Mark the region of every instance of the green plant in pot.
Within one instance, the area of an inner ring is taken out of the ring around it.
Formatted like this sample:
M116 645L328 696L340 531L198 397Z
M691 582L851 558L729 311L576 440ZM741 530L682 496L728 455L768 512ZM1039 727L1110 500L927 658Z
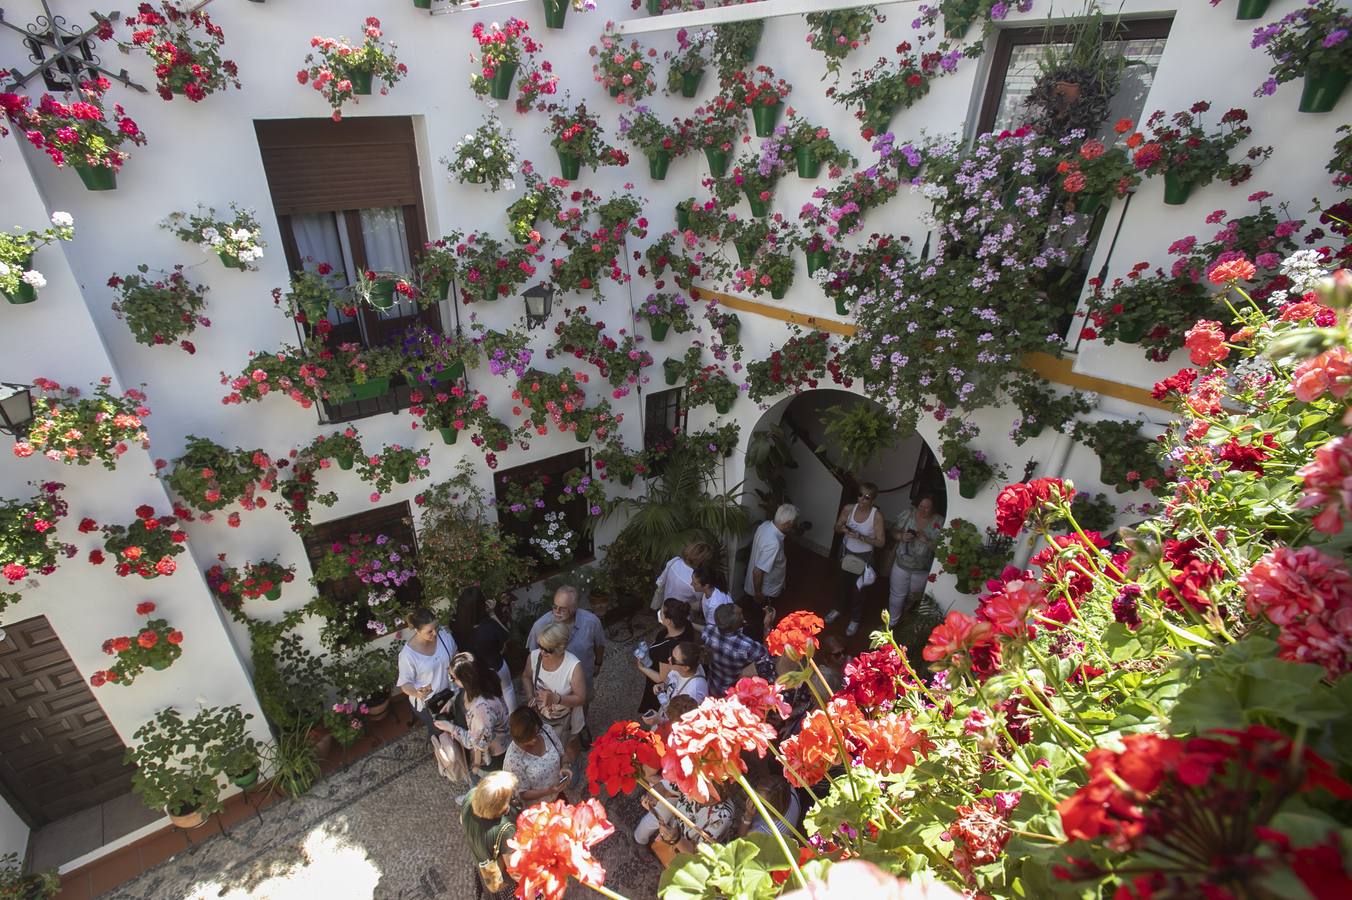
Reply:
M40 249L59 240L72 241L74 234L73 218L66 212L54 212L51 217L52 226L41 231L26 231L0 232L0 291L9 303L18 305L33 302L37 297L37 292L46 285L46 278L32 264L34 254Z
M1080 14L1060 29L1048 23L1041 45L1043 49L1038 62L1039 73L1030 92L1024 98L1027 123L1049 137L1056 138L1079 129L1087 136L1096 135L1108 116L1111 100L1118 91L1123 71L1128 62L1121 50L1119 19L1105 15L1094 0L1090 0Z
M286 313L298 322L313 328L328 319L331 311L335 311L351 305L340 292L343 287L332 266L327 263L309 264L293 273L288 289L275 288L271 291L275 302L280 307L284 302Z
M52 867L36 872L25 872L18 854L10 852L0 856L0 896L6 900L48 900L57 896L61 889L61 880L56 868Z
M665 179L670 163L676 158L684 154L689 148L680 121L676 120L669 124L664 122L647 106L640 105L635 107L632 117L621 114L619 118L619 134L648 159L651 178L655 180Z
M207 707L187 721L176 708L161 709L150 721L137 729L124 755L125 762L137 768L132 777L132 789L150 809L164 809L177 826L187 828L201 826L211 814L221 810L219 777L222 772L218 749L212 746L209 722L214 721L217 711Z
M254 508L255 494L271 490L278 473L270 458L262 450L229 449L205 438L188 434L184 453L173 461L173 467L166 479L167 484L187 507L202 512L213 512L239 502L247 508Z
M974 499L981 488L997 477L1003 477L1007 470L1005 466L991 463L985 453L970 446L970 442L979 435L979 429L969 421L955 416L949 416L940 428L941 445L940 450L948 479L958 482L960 495L967 499Z
M271 788L286 797L298 797L307 792L321 776L322 770L318 752L311 736L311 727L307 725L287 727L280 729L276 739L265 751L265 763L271 775Z
M1254 92L1257 96L1273 94L1279 84L1302 78L1303 87L1299 108L1300 112L1315 113L1329 112L1334 109L1352 77L1352 42L1347 38L1352 27L1352 13L1341 0L1317 0L1292 11L1277 22L1254 31L1253 46L1262 48L1274 61L1267 80Z
M649 295L639 306L635 313L636 318L648 323L654 342L662 342L672 329L678 334L690 333L694 326L688 302L684 295L670 292L656 292Z
M522 170L525 189L522 196L509 205L506 210L511 237L519 244L537 244L540 239L538 228L541 222L551 222L562 209L563 199L561 189L540 177L531 167L523 164Z
M798 175L803 178L810 179L818 177L821 167L825 164L831 177L837 177L844 168L858 165L856 158L832 139L829 129L815 124L794 113L783 126L776 130L775 141L794 158Z
M489 96L496 101L509 99L519 65L532 60L538 46L528 35L529 26L526 21L510 16L501 24L493 22L486 26L481 22L475 22L470 33L480 48L478 57L471 56L472 73L470 77L470 85L473 92L480 97Z
M418 291L413 282L395 272L358 271L357 281L353 286L353 293L370 307L378 311L385 311L393 308L397 303L417 301Z
M90 683L97 688L106 684L130 685L148 668L160 671L167 669L182 655L181 643L184 639L183 633L175 628L164 618L150 618L157 608L155 602L143 601L136 606L136 615L146 617L147 621L133 635L108 638L101 644L104 654L116 657L116 661L106 670L95 671L90 678Z
M390 379L403 371L407 361L398 348L390 345L363 347L355 343L342 343L328 351L332 355L324 368L323 378L316 372L314 378L321 397L332 402L342 403L382 396L390 391ZM322 359L326 349L321 341L311 339L308 343L314 358Z
M253 210L243 209L231 202L232 219L218 218L215 209L198 205L196 213L173 212L160 226L171 231L182 241L195 244L205 253L216 254L227 268L246 270L256 270L255 262L263 257L262 231Z
M427 477L430 460L427 454L398 444L384 446L379 453L358 461L358 473L362 480L372 485L381 493L389 493L394 483L405 484L412 480L420 480Z
M1039 437L1048 426L1059 433L1072 432L1077 417L1091 411L1095 401L1095 396L1072 390L1061 394L1053 390L1048 382L1032 372L1021 371L1007 388L1010 399L1018 407L1020 415L1011 428L1010 435L1016 445L1022 446L1026 441Z
M966 594L981 593L987 580L997 577L1013 556L1013 540L1001 534L993 527L988 527L984 534L971 522L956 517L940 531L940 542L936 546L935 556L944 571L955 576L957 590Z
M1192 190L1220 178L1235 187L1252 177L1254 163L1266 159L1272 152L1272 146L1253 146L1237 161L1231 161L1231 154L1252 135L1252 127L1247 125L1248 113L1241 108L1231 108L1220 117L1220 130L1211 131L1204 127L1201 116L1210 110L1210 102L1198 101L1187 110L1167 116L1163 110L1154 111L1144 122L1148 132L1141 135L1144 140L1134 151L1133 162L1137 170L1147 175L1163 175L1165 182L1164 203L1172 205L1184 204Z
M195 345L186 339L199 325L210 326L210 320L202 315L207 287L190 282L183 274L183 265L178 265L170 272L158 272L151 276L148 265L140 264L134 274L123 276L114 273L106 283L118 293L111 307L117 317L125 321L135 340L140 344L153 346L177 343L190 354L195 352Z
M715 364L696 369L688 375L688 382L686 392L686 408L693 409L711 403L719 414L728 414L740 393L739 387L728 376L721 366Z
M626 487L632 485L638 476L647 477L650 473L647 451L641 450L632 451L625 447L617 435L609 441L600 449L595 451L592 458L598 479L608 482L617 482Z
M704 152L710 173L715 178L724 177L732 153L745 129L745 117L740 109L721 94L693 111L689 129L692 147L697 147Z
M838 451L840 464L849 471L858 472L881 453L896 445L901 438L895 418L879 405L868 401L837 404L827 409L823 417L826 423L824 433Z
M464 588L479 586L490 598L530 581L534 566L531 559L518 551L517 542L500 528L496 517L489 517L487 495L478 484L474 467L462 458L453 477L432 485L423 491L419 535L419 578L426 597L457 598Z
M188 724L188 731L195 730L202 747L210 758L209 767L223 773L233 784L246 789L256 784L260 776L262 745L247 731L246 722L254 717L243 712L238 705L215 709L203 708Z
M1136 489L1156 490L1165 482L1165 472L1157 456L1156 443L1141 434L1141 421L1103 419L1098 421L1078 423L1072 435L1096 453L1100 460L1100 479L1104 484L1113 486L1118 494Z
M715 33L709 28L679 29L676 34L678 50L664 52L664 59L667 63L667 91L673 94L678 93L687 98L695 98L704 73L708 67Z
M727 83L754 60L764 29L764 20L759 18L720 23L713 26L714 34L712 56L717 65L720 83Z
M850 53L867 43L874 25L885 21L885 17L880 14L875 7L867 6L851 9L807 13L805 17L808 28L808 45L825 56L827 72L838 76L841 66Z
M1139 344L1148 359L1163 361L1182 346L1187 329L1200 319L1220 315L1217 298L1187 275L1170 275L1157 267L1152 274L1149 263L1141 262L1106 286L1096 277L1089 282L1093 292L1088 298L1087 309L1088 322L1080 334L1085 340L1102 339L1107 346L1117 342Z
M749 72L739 69L728 79L724 81L722 95L734 107L751 111L756 136L762 138L770 137L783 109L785 100L792 90L792 86L785 80L776 77L774 70L767 66L762 65Z
M566 103L549 106L551 143L559 159L563 179L576 180L579 176L581 167L585 166L594 170L602 166L628 164L628 155L606 142L603 126L598 117L589 111L584 101L571 106Z

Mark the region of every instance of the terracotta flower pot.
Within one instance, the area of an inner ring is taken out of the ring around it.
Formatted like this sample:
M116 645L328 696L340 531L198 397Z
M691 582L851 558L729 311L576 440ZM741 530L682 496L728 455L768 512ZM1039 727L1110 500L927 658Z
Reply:
M322 726L314 726L309 730L308 738L317 758L322 759L328 756L331 751L334 740L332 734Z
M180 808L177 812L166 807L166 812L172 824L182 829L194 829L204 824L207 817L200 809L190 808Z
M369 721L374 722L383 720L388 714L390 703L390 698L386 695L384 698L374 703L367 701L367 717Z

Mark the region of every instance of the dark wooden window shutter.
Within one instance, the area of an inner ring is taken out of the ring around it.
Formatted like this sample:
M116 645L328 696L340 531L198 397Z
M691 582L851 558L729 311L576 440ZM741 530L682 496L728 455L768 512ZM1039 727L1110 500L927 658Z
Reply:
M405 117L372 117L331 120L257 120L254 124L273 203L278 216L300 213L410 205L422 206L416 148L411 120Z

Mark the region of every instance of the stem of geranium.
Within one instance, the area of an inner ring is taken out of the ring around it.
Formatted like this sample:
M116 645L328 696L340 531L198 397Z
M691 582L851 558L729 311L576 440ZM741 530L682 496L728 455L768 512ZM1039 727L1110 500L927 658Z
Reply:
M603 885L593 884L584 881L580 881L580 883L603 896L616 900L628 900L630 899L613 891Z
M776 760L787 770L796 776L801 783L807 781L802 775L787 759L774 744L770 744L769 747ZM814 803L819 803L821 798L816 795L811 786L805 784L804 787L812 798Z
M1048 802L1054 805L1058 802L1053 795L1033 777L1021 771L1010 762L998 753L992 750L988 754L998 762L1008 771L1016 776L1024 785L1032 790ZM1011 745L1017 747L1017 743Z
M1036 840L1040 840L1058 844L1066 843L1067 839L1063 837L1057 837L1053 835L1031 832L1010 828L1009 831L1013 834L1023 837Z
M859 798L858 788L850 763L850 757L843 737L829 711L828 707L821 694L810 678L806 682L809 688L825 715L826 720L836 741L837 747L841 755L842 764L845 768L851 789L852 798L857 802ZM809 663L819 678L826 684L825 678L821 674L814 661L809 658Z
M1085 734L1062 718L1043 701L1038 692L1026 683L1019 685L1021 693L1034 703L1050 721L1083 746L1092 748L1096 744ZM1073 748L1066 748L1083 766L1085 759Z
M1030 641L1026 646L1031 654L1037 662L1042 672L1045 681L1050 671L1048 661L1037 649L1034 643ZM1089 727L1080 714L1079 710L1073 704L1067 703L1068 707L1082 730L1087 733L1089 731ZM1080 692L1088 699L1092 697L1088 684L1088 677L1082 677L1079 684Z
M912 681L935 708L941 707L936 698L930 691L924 681L920 679L909 662L907 651L896 642L895 636L890 628L886 632L889 640Z
M657 791L643 778L638 778L638 783L654 798L692 830L700 835L706 842L715 843L714 839L703 829L697 825L678 809L665 797Z
M795 854L791 852L779 829L771 825L770 831L790 865L796 882L799 887L805 887L807 882L800 868ZM771 817L757 792L746 780L744 775L738 774L737 781L759 812L763 822L770 826Z

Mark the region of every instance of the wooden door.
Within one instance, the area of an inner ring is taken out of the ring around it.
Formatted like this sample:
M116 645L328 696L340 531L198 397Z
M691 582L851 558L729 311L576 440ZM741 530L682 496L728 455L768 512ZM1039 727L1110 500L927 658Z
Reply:
M45 617L36 617L5 627L5 638L0 643L0 781L7 799L34 828L129 792L134 767L123 763L124 745Z

